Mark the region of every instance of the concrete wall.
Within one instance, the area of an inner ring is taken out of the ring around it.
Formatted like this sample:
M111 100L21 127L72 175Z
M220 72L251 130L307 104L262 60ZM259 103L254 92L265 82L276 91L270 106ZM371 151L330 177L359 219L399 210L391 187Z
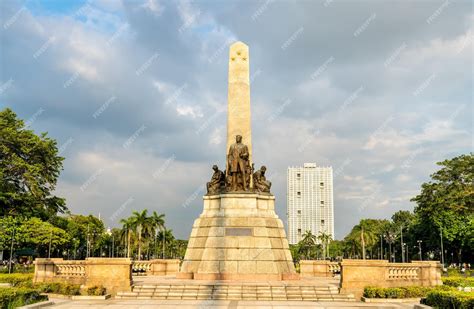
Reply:
M300 260L300 273L301 277L332 277L335 271L340 270L340 266L338 262L334 262L323 260Z
M179 259L156 259L154 260L150 260L151 264L151 268L150 275L167 276L176 276L179 271L179 267L180 261Z
M441 277L441 263L434 261L415 261L411 263L392 263L382 260L343 260L341 263L341 279L340 284L341 292L346 293L353 293L358 298L362 296L364 287L368 286L389 287L414 286L433 286L442 284Z
M132 283L131 260L127 258L89 258L79 261L75 260L49 259L38 258L34 261L35 267L35 272L33 282L59 282L83 285L87 287L102 285L106 288L108 293L114 294L119 291L130 291Z

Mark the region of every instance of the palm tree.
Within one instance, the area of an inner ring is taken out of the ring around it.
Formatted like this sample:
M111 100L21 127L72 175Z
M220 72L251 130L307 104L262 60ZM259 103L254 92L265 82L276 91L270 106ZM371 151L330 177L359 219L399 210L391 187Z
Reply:
M138 260L141 260L142 238L142 236L152 235L153 230L152 226L151 221L147 215L149 210L145 209L140 212L136 211L132 212L132 217L129 218L131 219L133 228L136 232L138 236Z
M353 227L351 233L351 237L357 244L360 239L360 244L362 251L362 257L365 261L366 257L366 246L371 246L378 241L378 234L376 228L378 227L374 225L372 221L368 220L361 220L359 224Z
M326 234L325 232L320 232L317 238L321 243L323 246L323 256L325 260L328 255L329 257L328 246L329 242L333 239L332 238L330 234Z
M165 228L163 230L159 232L158 237L159 240L162 241L163 245L163 250L162 254L163 260L165 257L165 243L170 244L174 241L174 237L172 233L172 230L169 230Z
M166 229L164 223L165 223L164 219L165 215L163 214L157 214L156 211L153 211L152 215L150 218L151 224L155 232L155 241L158 235L158 230L164 231L162 230ZM165 243L163 240L163 253L165 250ZM164 258L164 256L161 257Z
M315 245L317 240L317 238L315 235L314 236L310 230L307 230L303 235L303 239L299 242L299 246L302 252L306 259L310 259L311 251Z
M131 238L131 234L133 227L133 223L130 217L126 219L121 219L120 222L123 226L121 231L122 237L122 239L126 240L127 252L127 258L130 258L130 248Z

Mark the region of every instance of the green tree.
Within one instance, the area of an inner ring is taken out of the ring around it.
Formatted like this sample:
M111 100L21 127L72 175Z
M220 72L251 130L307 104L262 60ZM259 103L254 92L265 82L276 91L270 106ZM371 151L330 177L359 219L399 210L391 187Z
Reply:
M138 260L141 260L141 255L143 243L142 238L146 238L153 234L154 230L153 229L153 225L152 221L148 216L148 210L146 209L140 212L136 211L133 212L131 219L132 226L138 237Z
M465 258L473 258L472 238L469 238L472 233L472 222L474 214L474 154L470 153L437 163L442 168L433 174L430 181L422 184L420 193L412 199L416 204L415 211L418 221L417 231L418 237L424 240L425 252L429 250L434 251L439 250L441 235L447 249L457 253L459 263L462 259L463 249L466 254Z
M72 239L71 248L73 250L75 258L83 258L89 256L95 256L95 252L100 248L101 244L100 240L105 230L103 222L98 218L92 215L84 216L86 215L71 215L67 217L67 230Z
M164 229L158 233L158 240L162 243L164 243L162 255L163 257L164 258L172 256L173 249L172 246L171 246L175 239L174 235L172 234L172 230L166 229Z
M71 241L70 235L64 230L54 226L48 222L44 222L37 218L30 218L22 223L19 230L18 236L23 245L33 245L37 248L37 252L42 253L43 256L54 256L54 251L60 249Z
M314 253L316 249L317 236L313 235L311 231L309 230L304 233L302 238L300 242L299 241L298 246L300 250L300 254L306 259L310 259L314 257Z
M323 248L323 259L327 259L325 258L329 256L328 248L328 245L332 239L332 237L331 235L324 232L320 232L317 238L321 243Z
M373 256L373 252L377 245L380 236L389 224L388 220L366 219L362 219L358 225L354 226L350 233L346 236L345 240L350 244L350 247L354 254L355 252L360 250L362 258L365 259L366 257L367 250L371 251L371 256Z
M125 243L126 249L126 257L130 259L131 253L131 242L133 230L133 223L132 218L128 218L124 219L121 219L120 222L122 225L121 234L121 238L124 243Z
M330 254L331 257L337 258L341 259L344 255L346 244L343 240L333 240L329 242L328 251L328 255Z
M56 141L48 137L46 132L38 135L24 126L25 124L11 109L0 110L0 216L13 215L24 215L30 217L37 216L45 219L54 215L58 212L63 212L67 210L64 199L53 195L58 177L62 168L63 158L59 156Z
M159 214L155 211L154 210L150 218L152 228L153 228L155 232L154 236L157 236L153 238L156 240L157 240L158 231L162 231L166 229L165 227L165 223L164 219L165 215L163 214ZM162 243L163 249L163 253L165 250L165 241L163 241ZM156 244L155 247L156 249Z

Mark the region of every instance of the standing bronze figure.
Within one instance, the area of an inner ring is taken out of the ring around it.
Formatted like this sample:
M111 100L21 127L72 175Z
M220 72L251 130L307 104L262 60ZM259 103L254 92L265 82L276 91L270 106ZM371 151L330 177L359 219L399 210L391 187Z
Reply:
M227 166L226 170L230 178L230 191L239 191L237 190L248 191L249 189L249 183L247 177L247 171L249 164L249 156L248 147L242 143L242 136L237 134L236 138L236 142L230 146L227 158Z

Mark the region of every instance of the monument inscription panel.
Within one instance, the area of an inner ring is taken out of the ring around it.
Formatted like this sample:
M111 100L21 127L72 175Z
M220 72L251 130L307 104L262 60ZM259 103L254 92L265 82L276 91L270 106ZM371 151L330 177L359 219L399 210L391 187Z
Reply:
M225 231L225 235L228 236L253 236L253 228L226 228Z

